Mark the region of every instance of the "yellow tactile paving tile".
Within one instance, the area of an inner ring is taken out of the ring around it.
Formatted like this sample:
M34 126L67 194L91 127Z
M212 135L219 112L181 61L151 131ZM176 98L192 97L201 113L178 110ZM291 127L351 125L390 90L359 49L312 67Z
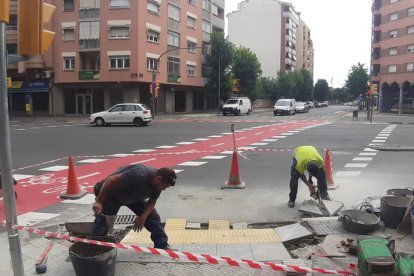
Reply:
M164 229L167 231L168 230L185 230L186 228L187 220L185 219L166 219L165 225Z
M208 225L208 229L211 230L226 230L230 229L230 224L229 220L209 220Z
M238 229L234 230L166 230L167 236L168 234L170 244L222 244L245 243L280 243L281 241L274 229ZM137 233L131 230L124 238L121 242L127 244L142 244L151 243L150 234L147 230Z

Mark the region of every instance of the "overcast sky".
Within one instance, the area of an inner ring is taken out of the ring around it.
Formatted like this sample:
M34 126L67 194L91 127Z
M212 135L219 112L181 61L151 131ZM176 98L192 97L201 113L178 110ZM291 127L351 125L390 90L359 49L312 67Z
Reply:
M313 41L315 54L314 67L314 80L321 79L325 79L330 86L332 81L333 87L342 87L352 66L359 62L363 64L369 69L371 44L370 40L371 34L371 0L286 0L294 5L296 11L300 12L302 19L311 30L311 37ZM225 0L225 14L238 10L238 4L243 0ZM226 29L227 27L227 15L226 17ZM249 0L252 1L262 1L260 0Z

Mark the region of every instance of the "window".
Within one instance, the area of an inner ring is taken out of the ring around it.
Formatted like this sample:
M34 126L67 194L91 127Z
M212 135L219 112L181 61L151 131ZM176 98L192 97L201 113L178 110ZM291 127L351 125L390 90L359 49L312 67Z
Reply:
M147 41L154 42L158 43L160 40L160 35L159 33L152 30L148 30L147 33Z
M192 65L188 65L187 63L187 70L186 68L187 76L196 76L196 66Z
M130 57L128 56L110 56L109 59L110 65L110 69L128 69L130 66Z
M158 71L158 60L155 58L151 58L147 57L147 70L151 70L151 71L153 70Z
M202 23L202 28L203 32L210 33L211 33L211 23L209 21L203 20Z
M110 0L109 2L110 8L129 8L130 6L130 0Z
M188 52L194 53L196 52L196 48L197 44L193 42L189 41L187 41L187 46Z
M75 39L74 30L73 28L66 28L62 29L62 37L64 41L71 41Z
M109 29L109 38L129 38L130 36L130 27L128 26L110 26Z
M100 31L100 22L98 21L85 21L79 23L79 39L99 39Z
M214 4L212 4L212 14L216 16L218 16L218 6Z
M389 15L389 20L392 21L399 19L398 18L398 13L393 13Z
M409 16L414 16L414 7L410 8L407 10L408 17Z
M168 17L178 22L180 22L180 9L177 7L170 4L168 6Z
M407 33L409 34L413 34L414 32L414 26L409 26L407 29Z
M392 38L396 38L398 35L398 30L392 30L390 31L389 32L389 37Z
M196 4L196 0L187 0L187 3L191 4L195 6Z
M64 58L63 70L66 71L71 71L75 70L75 57L64 57L63 60Z
M409 72L414 71L414 63L410 63L406 64L406 71L411 71Z
M64 0L63 5L63 10L66 11L74 11L74 0Z
M390 48L388 49L388 53L390 56L393 55L397 55L397 49L395 46L394 48Z
M195 29L196 27L196 19L192 17L188 16L187 17L187 25L190 29L191 28Z
M147 4L147 10L153 13L158 14L160 13L160 5L157 3L153 2L149 0Z
M179 34L175 32L169 31L168 34L168 45L175 46L175 47L179 47L180 43L179 38Z
M414 44L410 45L408 45L407 48L407 52L410 53L414 53Z
M203 9L206 10L210 12L211 10L211 0L203 0Z
M395 65L389 65L388 68L388 72L391 73L395 73L397 70L397 66Z
M179 69L180 63L180 59L178 58L172 57L168 57L167 70L168 74L172 74L179 75L180 70Z

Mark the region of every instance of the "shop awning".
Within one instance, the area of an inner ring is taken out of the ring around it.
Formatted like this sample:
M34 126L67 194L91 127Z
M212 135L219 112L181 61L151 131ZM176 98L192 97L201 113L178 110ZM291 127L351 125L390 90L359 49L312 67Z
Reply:
M8 89L9 94L10 93L45 93L49 92L49 81L45 81L41 80L43 81L12 81L12 87Z

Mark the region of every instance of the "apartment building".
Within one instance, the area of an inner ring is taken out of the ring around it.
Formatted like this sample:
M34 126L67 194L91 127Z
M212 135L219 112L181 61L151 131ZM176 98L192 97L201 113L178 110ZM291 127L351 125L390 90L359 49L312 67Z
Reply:
M299 25L297 29L297 47L296 45L297 52L297 56L296 54L297 59L296 64L297 62L297 70L304 69L308 70L313 76L314 68L314 55L313 42L311 38L311 32L310 28L306 25L304 21L300 19L299 21Z
M379 95L379 111L384 112L414 113L414 86L413 82L414 78L414 2L411 0L374 0L372 6L372 34L371 65L370 76L371 82L378 85Z
M211 102L218 102L210 95L206 95L204 87L207 80L203 74L203 62L212 31L224 31L224 0L110 0L106 1L94 0L56 0L51 2L56 6L52 24L56 34L50 54L52 62L39 69L41 77L29 76L36 81L45 79L49 81L47 105L50 113L55 115L74 114L89 114L106 109L115 104L122 102L138 102L147 104L157 113L188 112L213 108ZM159 92L155 102L151 96L150 87L154 78L158 84Z
M237 11L228 14L228 32L229 40L237 46L243 46L249 49L256 54L261 65L262 72L263 77L276 77L278 71L283 70L288 71L292 71L300 69L304 67L303 63L306 61L306 66L311 67L313 72L313 45L310 36L310 32L307 28L305 38L300 29L300 14L294 8L292 4L275 0L247 0L240 3ZM308 49L298 48L298 35L300 35L301 47L306 45ZM298 61L298 56L302 57L299 65ZM308 56L312 61L308 63ZM260 14L260 20L257 19Z

